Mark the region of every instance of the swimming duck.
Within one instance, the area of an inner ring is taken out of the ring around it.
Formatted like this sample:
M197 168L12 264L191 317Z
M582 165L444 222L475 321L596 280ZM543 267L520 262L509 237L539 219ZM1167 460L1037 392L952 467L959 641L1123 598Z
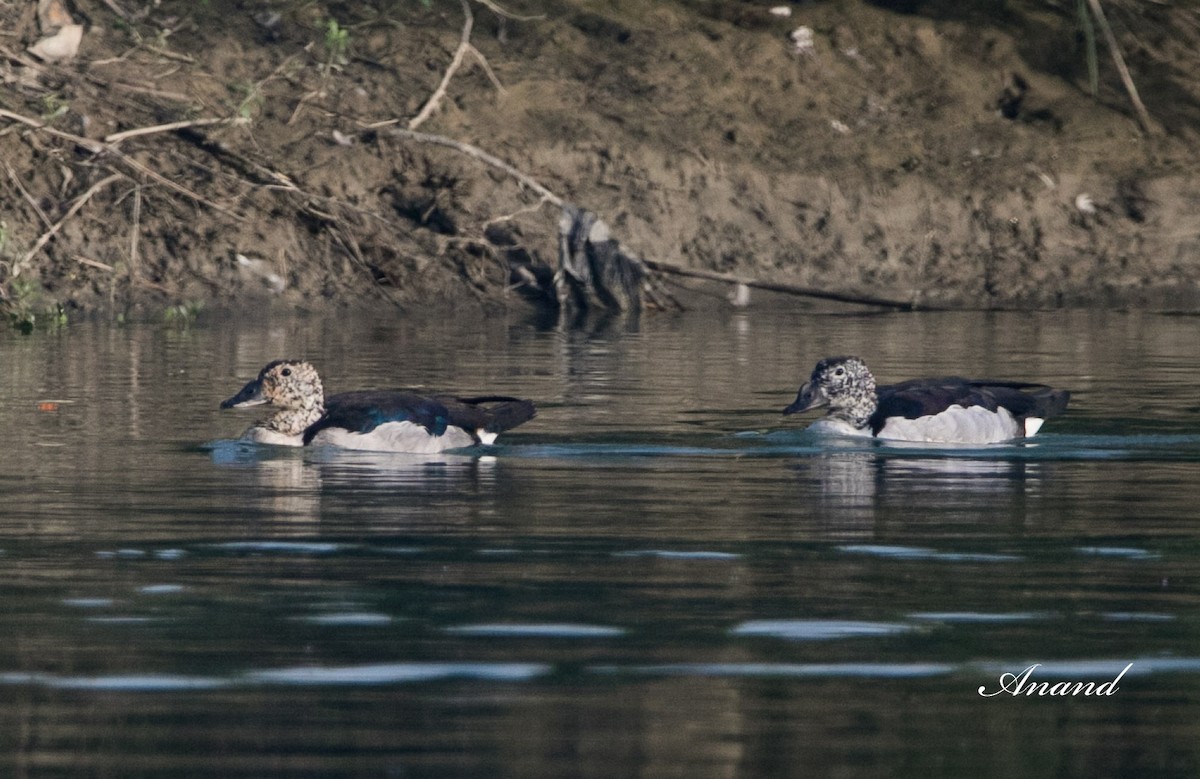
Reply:
M800 388L797 399L782 412L788 415L827 405L829 412L810 427L819 432L906 441L983 444L1034 436L1047 418L1064 412L1070 398L1069 392L1034 383L974 380L955 377L918 379L880 387L864 362L856 356L823 358L815 367L808 382Z
M337 394L326 399L318 372L310 363L296 360L277 360L266 365L240 392L220 404L223 409L269 404L278 408L275 414L254 424L244 433L242 440L265 444L292 446L327 444L348 449L413 453L433 453L494 442L498 434L531 419L537 412L531 401L499 396L461 398L448 395L427 396L399 390L357 391Z

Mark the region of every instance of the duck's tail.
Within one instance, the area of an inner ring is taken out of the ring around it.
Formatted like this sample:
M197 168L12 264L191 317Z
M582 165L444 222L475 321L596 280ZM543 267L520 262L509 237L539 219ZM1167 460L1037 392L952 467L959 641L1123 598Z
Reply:
M536 408L532 401L504 396L480 396L465 398L438 398L451 413L451 423L470 429L482 430L494 435L515 428L536 416Z

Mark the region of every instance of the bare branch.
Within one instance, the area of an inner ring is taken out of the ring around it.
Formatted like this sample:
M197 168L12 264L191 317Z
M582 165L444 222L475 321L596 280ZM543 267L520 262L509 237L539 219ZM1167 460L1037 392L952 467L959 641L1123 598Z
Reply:
M1146 108L1141 100L1136 87L1122 55L1119 45L1113 33L1099 0L1088 0L1088 4L1092 11L1102 31L1116 67L1137 114L1140 123L1147 136L1156 134L1156 128Z
M187 197L240 221L244 221L245 217L204 198L191 190L165 177L121 151L117 146L58 130L47 125L43 122L0 108L0 117L24 124L48 134L68 140L94 154L109 153L126 165L167 187Z
M51 227L51 222L47 216L35 200L24 187L7 161L3 162L7 174L28 204L30 205L46 227Z
M796 285L748 279L728 274L698 269L691 269L657 261L643 260L644 265L656 272L711 280L731 284L736 284L789 294L856 304L877 306L901 310L912 310L917 307L910 301L879 298L872 296L830 291Z
M565 201L528 175L513 166L475 146L452 139L445 136L416 132L395 127L390 132L398 137L417 142L439 145L454 149L500 170L511 176L543 197L544 201L561 208ZM387 122L367 126L368 129L391 123Z
M409 130L414 130L426 121L436 108L445 94L447 87L455 72L459 69L466 54L471 48L470 37L474 22L472 13L467 0L460 0L465 18L460 41L451 62L434 92L419 112L408 124Z
M476 0L481 4L498 15L504 18L516 21L532 21L544 19L546 15L523 16L517 15L504 9L492 0Z
M543 194L538 202L529 206L524 207L514 212L493 217L484 222L483 227L484 232L489 227L500 222L511 221L520 216L536 212L549 201L547 195Z
M241 117L233 118L213 118L174 122L165 124L134 129L111 134L103 138L106 143L115 144L132 137L172 131L197 126L206 126L220 124L230 124L237 125L246 124L248 120Z
M470 45L469 50L476 58L495 87L502 95L507 93L507 91L497 77L491 67L490 64L484 56L474 45Z
M13 265L9 278L10 280L19 276L24 267L62 227L70 219L101 189L123 178L121 174L112 174L93 185L79 197L62 218L38 238L32 249Z

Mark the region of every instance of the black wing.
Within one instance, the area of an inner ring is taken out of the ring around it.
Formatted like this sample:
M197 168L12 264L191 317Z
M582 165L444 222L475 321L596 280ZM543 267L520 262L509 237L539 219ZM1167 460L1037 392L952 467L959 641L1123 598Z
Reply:
M304 444L310 443L315 435L325 428L340 428L359 433L367 433L384 423L407 421L423 426L434 436L441 436L451 422L452 413L436 399L408 392L396 391L357 391L338 394L326 399L326 413L304 432Z
M441 436L451 424L466 431L478 439L477 430L499 433L522 424L536 415L536 408L531 401L502 396L486 396L463 398L450 395L425 396L402 390L348 392L332 396L326 402L326 414L304 432L304 443L310 443L317 433L326 428L335 427L366 434L385 422L409 421L422 426L435 436Z
M870 421L873 431L878 433L888 418L897 417L912 419L939 413L954 405L983 407L992 412L1002 407L1019 419L1030 417L1048 418L1063 412L1069 402L1070 392L1035 383L1003 381L973 380L956 377L913 380L877 388L878 406Z

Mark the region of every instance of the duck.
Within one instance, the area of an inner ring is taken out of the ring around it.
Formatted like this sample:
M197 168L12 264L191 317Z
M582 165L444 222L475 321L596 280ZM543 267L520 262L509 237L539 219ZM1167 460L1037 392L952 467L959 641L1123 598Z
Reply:
M424 395L404 390L374 390L345 392L326 398L318 370L308 361L287 359L270 362L235 395L220 403L222 409L269 405L277 409L273 415L259 421L246 430L240 440L253 443L282 446L328 445L355 450L428 454L494 443L498 435L533 418L537 411L532 401L503 396L458 397L446 394Z
M1036 383L981 380L952 377L915 379L880 387L864 361L855 355L820 359L794 401L782 411L785 416L827 406L827 413L808 428L820 433L914 442L980 444L997 443L1036 436L1046 419L1065 412L1071 393Z

